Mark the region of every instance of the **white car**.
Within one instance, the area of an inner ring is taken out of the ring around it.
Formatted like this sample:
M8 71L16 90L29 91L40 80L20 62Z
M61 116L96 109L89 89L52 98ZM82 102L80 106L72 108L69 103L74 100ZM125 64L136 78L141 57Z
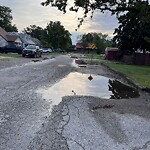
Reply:
M43 53L51 53L52 51L52 49L50 48L42 48Z

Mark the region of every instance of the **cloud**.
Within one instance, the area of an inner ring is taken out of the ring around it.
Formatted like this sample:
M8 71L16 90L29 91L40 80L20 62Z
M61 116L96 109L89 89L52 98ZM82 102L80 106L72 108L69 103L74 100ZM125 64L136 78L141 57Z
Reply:
M106 14L102 15L101 13L97 12L95 13L93 19L91 20L89 16L78 30L76 33L75 30L77 27L79 23L78 21L78 17L82 17L84 12L80 11L78 13L72 12L70 12L70 11L65 14L64 14L56 9L49 6L45 7L41 6L41 2L45 0L35 0L37 1L29 0L12 0L14 1L6 0L0 0L1 1L1 5L7 6L11 8L13 17L13 24L17 24L16 25L20 31L29 26L34 24L42 27L46 27L47 23L50 21L60 21L63 26L64 24L65 29L69 30L72 33L73 43L76 41L75 37L82 34L90 32L101 32L103 33L112 35L113 32L115 27L117 26L117 22L115 18L110 16L110 14ZM68 5L71 5L72 0L70 0Z
M115 28L117 28L118 24L118 22L116 18L114 17L116 16L111 16L110 13L104 13L106 14L99 13L97 12L93 17L92 19L88 19L85 24L86 31L91 32L100 32L104 34L109 34L107 35L112 36Z

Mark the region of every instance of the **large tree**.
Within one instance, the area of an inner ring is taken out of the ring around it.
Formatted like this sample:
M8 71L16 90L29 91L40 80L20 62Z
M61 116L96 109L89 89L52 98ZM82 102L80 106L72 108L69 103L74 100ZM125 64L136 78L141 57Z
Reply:
M132 9L133 9L135 3L141 1L147 1L148 3L148 0L73 0L72 2L72 6L70 6L70 3L67 2L70 0L45 0L47 1L40 3L44 6L51 5L53 7L57 7L58 9L59 10L64 12L65 13L66 13L67 7L68 3L69 4L70 8L69 10L78 12L80 8L84 11L85 16L84 16L85 18L87 14L91 12L92 15L95 10L100 10L101 12L105 12L103 11L108 10L112 12L112 14L117 14L121 12L128 11Z
M88 45L89 43L94 44L95 44L98 55L99 54L104 52L106 47L112 46L112 42L109 38L108 35L100 33L87 33L89 34L84 34L80 36L80 39L79 39L82 44L84 48L88 47Z
M114 41L117 43L118 47L122 50L123 54L129 54L129 55L133 53L137 50L139 49L143 51L144 53L146 50L150 51L150 7L148 3L149 2L142 2L140 1L135 4L134 9L131 10L124 14L118 18L119 22L119 26L115 31L116 36L114 37Z
M78 27L81 27L80 26L84 20L85 17L87 17L87 14L91 13L91 17L96 10L99 10L104 13L106 11L110 11L112 15L116 15L118 19L120 24L118 28L115 32L117 35L115 38L115 40L123 52L124 53L132 53L136 50L138 49L142 49L144 51L149 49L150 44L149 25L150 21L149 16L150 12L149 11L150 7L149 0L73 0L72 6L70 6L70 11L74 11L78 12L80 8L84 11L84 16L80 18L79 19L80 22ZM68 0L47 0L41 4L44 6L51 5L52 7L56 7L61 11L66 12L68 4Z
M111 47L112 45L112 41L108 36L107 34L98 33L94 33L93 36L93 43L96 45L97 49L97 53L104 53L105 52L105 48L107 47Z
M54 22L50 21L49 24L48 23L45 29L44 28L45 42L46 40L48 44L49 43L53 48L60 48L67 49L70 45L71 47L72 42L71 44L71 39L70 37L71 35L68 30L65 29L63 25L60 25L62 24L58 21Z
M43 46L46 47L50 47L55 49L57 48L61 48L66 49L70 47L72 43L71 40L70 35L71 37L71 35L68 30L66 30L62 24L58 21L54 22L50 21L47 25L46 28L42 28L38 26L34 25L30 25L30 26L24 29L24 32L30 35L35 38L39 39L42 43Z
M18 30L16 26L17 25L12 25L12 19L13 21L12 13L11 9L9 7L1 6L0 7L0 26L8 32L13 32L13 31L17 32Z
M28 34L32 36L30 37L36 38L40 40L42 39L43 29L44 28L34 25L30 25L29 27L25 28L23 32L24 32Z

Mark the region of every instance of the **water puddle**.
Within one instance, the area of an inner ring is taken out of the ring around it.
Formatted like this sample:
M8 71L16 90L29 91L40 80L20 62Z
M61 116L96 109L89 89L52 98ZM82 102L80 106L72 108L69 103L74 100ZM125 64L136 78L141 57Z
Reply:
M83 68L87 67L87 64L85 62L81 63L82 62L78 63L76 61L78 60L73 60L72 66L78 68Z
M91 77L89 80L90 75L89 74L84 74L76 72L72 72L67 76L54 85L46 89L39 89L37 92L41 94L42 94L43 99L50 101L55 105L59 104L62 99L63 96L72 95L79 95L96 96L101 98L112 99L132 98L140 97L139 96L139 94L137 90L124 84L119 81L107 78L103 76L93 75L90 76L92 76L92 80Z

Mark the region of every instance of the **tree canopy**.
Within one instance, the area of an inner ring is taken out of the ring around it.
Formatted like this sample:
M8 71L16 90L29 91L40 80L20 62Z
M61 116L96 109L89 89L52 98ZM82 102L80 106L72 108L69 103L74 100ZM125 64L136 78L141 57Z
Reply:
M48 25L47 25L45 29L45 34L46 40L49 44L50 42L53 48L61 48L65 49L69 47L72 43L71 44L71 39L70 37L71 35L69 31L65 29L63 25L60 25L62 24L58 21L54 22L50 21Z
M112 46L112 41L108 39L108 35L100 33L87 33L89 34L84 34L80 36L80 41L82 44L84 48L88 47L88 43L89 45L90 43L95 45L96 47L97 53L99 54L104 52L106 47Z
M30 37L36 38L40 40L41 40L43 31L43 28L35 25L30 25L29 27L25 28L23 32L27 33L28 34L32 36Z
M35 38L39 39L42 43L43 46L46 47L50 47L55 49L58 48L66 49L70 47L72 43L71 40L70 35L71 37L71 35L68 30L66 30L62 24L58 21L54 22L50 21L44 29L40 27L35 25L31 25L25 29L24 28L24 32L30 35Z
M106 11L110 11L112 15L116 15L118 19L119 23L119 27L114 31L115 35L114 40L117 44L118 47L122 50L123 54L131 54L137 50L139 49L143 51L143 52L147 50L150 51L150 7L149 0L93 0L73 0L73 3L71 7L70 5L70 11L73 11L78 12L80 8L82 8L84 12L84 16L78 20L80 21L78 28L80 26L84 20L85 17L87 17L87 14L91 13L91 18L96 10L99 10L104 13ZM47 0L41 4L45 6L50 5L53 7L57 7L60 11L66 12L68 3L68 0Z
M80 8L82 8L84 12L85 16L85 18L87 14L91 12L92 13L96 10L100 10L101 12L105 12L103 11L108 10L112 12L112 14L114 14L122 12L133 9L134 6L136 2L142 1L146 2L144 1L148 2L148 0L93 0L73 0L72 7L71 5L69 10L72 11L78 12ZM45 0L47 1L40 3L44 6L51 5L53 7L57 7L58 9L59 10L64 12L65 14L67 9L66 9L69 0Z
M0 26L8 32L13 32L13 31L17 32L18 30L16 26L17 25L12 25L12 22L13 18L11 13L12 13L11 9L9 7L1 6L0 7Z
M119 26L115 31L116 36L114 37L114 41L116 42L118 47L121 49L124 54L131 54L137 50L139 49L144 52L147 50L150 51L150 7L148 3L149 2L142 2L140 1L135 4L134 9L131 10L124 14L119 17L118 18L119 22Z

